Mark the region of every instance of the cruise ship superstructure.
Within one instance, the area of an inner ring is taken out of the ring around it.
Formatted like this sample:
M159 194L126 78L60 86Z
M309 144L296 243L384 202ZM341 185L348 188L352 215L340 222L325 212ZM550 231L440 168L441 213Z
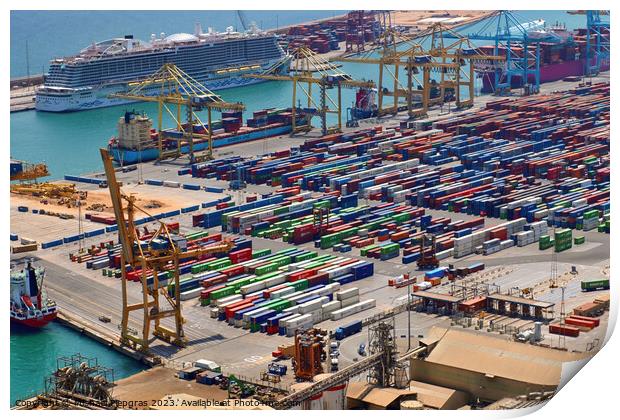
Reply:
M203 32L200 24L196 24L194 34L186 33L151 35L150 42L145 42L128 35L92 44L74 56L52 60L44 85L36 91L36 109L40 111L60 112L84 110L122 104L128 101L116 98L109 98L110 94L123 91L154 73L166 63L173 63L211 90L218 90L262 82L264 80L243 78L242 74L263 72L280 62L281 71L287 71L288 61L281 60L287 55L278 44L276 36L262 31L253 26L246 32L235 32L231 26L224 32L216 32L209 28L207 32ZM160 85L153 87L153 94L160 89Z

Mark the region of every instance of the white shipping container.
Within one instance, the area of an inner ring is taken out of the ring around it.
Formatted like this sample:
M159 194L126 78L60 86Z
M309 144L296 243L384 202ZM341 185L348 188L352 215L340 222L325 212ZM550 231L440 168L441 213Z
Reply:
M200 287L195 289L183 292L180 293L180 300L183 301L196 298L199 297L202 290L202 287Z
M242 295L239 294L228 296L214 301L215 305L215 306L220 307L233 303L240 301L243 299Z
M279 298L295 292L295 288L291 286L289 286L275 291L270 292L270 298L273 299Z
M309 329L313 327L313 324L311 319L303 323L294 327L287 327L287 336L290 337L294 336L296 331L300 331Z
M302 314L306 314L311 312L322 307L322 305L328 302L329 302L329 298L327 296L323 296L321 297L304 303L300 305L299 306L299 312Z
M286 327L295 327L303 324L307 322L312 320L312 315L310 314L304 314L286 321Z
M376 301L373 299L369 299L364 301L348 307L335 311L331 315L331 319L335 321L365 310L372 308L376 306Z
M348 298L359 295L359 289L356 287L340 291L335 293L335 299L340 301L345 300Z
M341 301L341 307L344 308L348 306L354 305L360 301L360 296L358 295L354 296L353 296L345 300Z

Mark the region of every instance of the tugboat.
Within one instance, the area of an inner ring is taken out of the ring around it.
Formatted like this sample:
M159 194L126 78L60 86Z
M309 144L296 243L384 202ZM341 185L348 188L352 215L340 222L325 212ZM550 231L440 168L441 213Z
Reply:
M45 271L44 267L36 267L29 261L24 269L17 271L12 271L10 276L11 280L10 289L10 316L11 322L33 328L41 328L57 317L57 307L55 302L47 298L47 294L43 286Z

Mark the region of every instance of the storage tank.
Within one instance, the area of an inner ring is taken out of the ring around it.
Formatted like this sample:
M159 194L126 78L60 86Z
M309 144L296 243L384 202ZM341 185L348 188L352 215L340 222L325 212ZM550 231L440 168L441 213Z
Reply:
M323 410L340 410L344 409L345 397L345 392L347 384L348 383L344 382L333 387L329 388L323 392ZM326 372L326 374L319 374L314 377L314 381L319 381L327 378L333 375Z
M289 409L308 410L323 410L323 392L319 393L319 394L312 396L298 405L293 406ZM300 391L312 385L308 382L306 382L291 384L291 393L295 392Z
M415 400L405 400L400 402L400 410L423 410L424 408L423 404L419 401Z
M541 340L542 340L542 322L538 321L534 323L534 335L533 340L537 342Z

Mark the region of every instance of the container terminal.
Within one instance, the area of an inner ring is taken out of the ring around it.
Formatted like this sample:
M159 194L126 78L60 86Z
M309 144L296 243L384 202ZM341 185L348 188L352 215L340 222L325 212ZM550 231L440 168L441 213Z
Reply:
M111 370L85 355L59 355L58 370L45 379L45 391L31 400L30 409L60 404L66 408L135 409L517 409L543 403L555 394L567 365L593 356L603 345L609 317L610 218L609 137L610 99L608 61L600 44L610 28L594 25L587 30L597 33L595 45L588 45L586 77L569 76L543 84L536 69L514 70L499 64L515 51L489 52L466 46L469 40L434 22L427 31L455 36L455 51L420 50L420 43L399 54L379 49L379 59L359 54L346 58L371 66L399 68L409 83L378 81L357 81L298 45L292 60L314 65L287 74L264 72L247 76L316 87L319 105L308 95L307 108L283 110L254 113L251 124L261 127L284 117L292 132L248 141L215 143L239 134L241 104L226 102L174 66L164 66L153 78L201 88L151 97L136 89L114 94L119 99L157 101L162 109L190 108L171 130L161 127L160 119L129 112L115 121L119 134L100 149L103 170L92 174L65 174L62 182L34 183L47 172L45 165L11 161L11 265L45 266L45 290L57 309L57 320L145 364L148 370L118 381ZM380 102L342 123L342 112L329 97L342 88L375 89ZM472 83L460 78L468 61L503 69L510 77L493 79L494 95L466 96ZM418 89L411 79L437 68L447 69L434 99L426 76ZM137 162L123 163L121 148L138 156ZM66 389L78 379L90 393ZM538 40L547 40L548 32L536 29ZM222 112L222 121L211 120L211 113ZM391 40L407 36L389 31ZM583 11L593 23L598 14ZM527 30L522 40L534 42Z

